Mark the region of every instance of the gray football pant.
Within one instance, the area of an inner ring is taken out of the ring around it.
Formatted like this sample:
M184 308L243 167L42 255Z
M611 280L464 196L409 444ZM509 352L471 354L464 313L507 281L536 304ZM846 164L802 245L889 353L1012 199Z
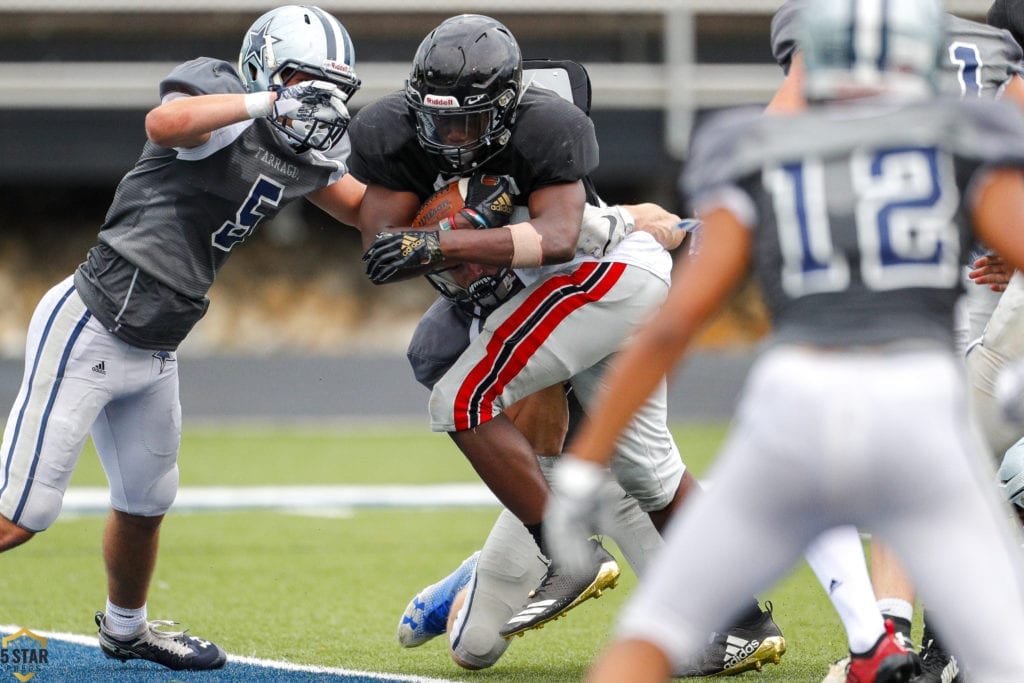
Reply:
M478 668L487 668L497 662L510 643L499 636L499 630L521 607L529 591L539 585L546 567L539 557L536 544L529 532L509 511L503 509L484 544L476 573L467 587L467 597L448 635L450 648L461 661ZM651 559L664 543L647 515L640 510L635 500L627 496L618 484L610 481L602 492L602 499L616 510L609 528L600 530L616 542L634 572L641 576ZM549 474L553 458L538 459L545 474Z

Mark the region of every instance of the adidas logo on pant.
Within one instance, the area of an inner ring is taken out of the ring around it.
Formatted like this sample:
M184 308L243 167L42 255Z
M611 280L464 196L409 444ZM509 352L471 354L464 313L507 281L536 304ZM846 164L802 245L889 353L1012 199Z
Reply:
M91 368L93 372L103 375L107 374L106 373L105 365L105 361L101 361L96 364Z

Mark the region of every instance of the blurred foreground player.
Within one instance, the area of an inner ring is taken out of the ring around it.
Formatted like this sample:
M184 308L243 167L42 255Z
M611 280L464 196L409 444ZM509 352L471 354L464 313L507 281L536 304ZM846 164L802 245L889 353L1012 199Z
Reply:
M684 185L706 225L702 252L680 269L666 304L613 365L601 404L556 471L552 502L565 508L549 515L549 531L565 527L563 552L596 514L589 491L600 483L602 463L634 407L679 359L695 332L751 268L758 274L774 322L774 340L751 371L734 429L712 474L715 487L695 501L669 533L668 544L623 614L616 641L591 672L593 681L659 681L701 646L700 635L728 615L728 595L762 589L783 575L804 548L825 530L848 523L882 535L905 562L923 598L935 608L936 627L954 639L978 681L1024 681L1024 663L1003 641L1007 633L1024 633L1024 581L1016 536L974 442L964 406L966 390L959 361L953 353L952 318L960 287L960 263L976 236L1017 267L1024 264L1024 179L1024 123L1012 105L981 100L936 101L933 77L945 38L941 9L929 0L835 2L812 0L804 16L803 42L809 111L789 118L732 112L708 124L696 137ZM873 681L907 680L911 670L889 624L874 649L854 654L847 680L859 682L863 663L877 663ZM745 544L722 544L719 539L743 535Z

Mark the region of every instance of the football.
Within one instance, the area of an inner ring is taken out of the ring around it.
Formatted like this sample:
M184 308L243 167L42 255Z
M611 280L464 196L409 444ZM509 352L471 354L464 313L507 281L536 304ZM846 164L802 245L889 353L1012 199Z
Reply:
M412 227L420 228L437 224L444 218L456 213L464 207L464 202L469 180L464 178L456 182L452 182L426 199L413 219Z

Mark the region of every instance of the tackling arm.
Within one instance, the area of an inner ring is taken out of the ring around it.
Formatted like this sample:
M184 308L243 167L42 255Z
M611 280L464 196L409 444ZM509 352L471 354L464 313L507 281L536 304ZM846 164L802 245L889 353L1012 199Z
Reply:
M364 196L368 187L347 172L341 179L319 190L310 193L306 196L309 201L343 224L358 228L361 224L360 212ZM363 231L364 247L367 241L366 231Z
M164 147L175 147L190 148L198 146L206 142L214 130L252 118L246 107L246 95L232 93L174 97L165 101L147 113L145 120L146 135L150 141Z

